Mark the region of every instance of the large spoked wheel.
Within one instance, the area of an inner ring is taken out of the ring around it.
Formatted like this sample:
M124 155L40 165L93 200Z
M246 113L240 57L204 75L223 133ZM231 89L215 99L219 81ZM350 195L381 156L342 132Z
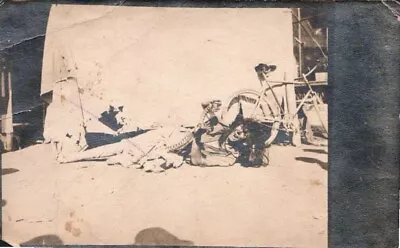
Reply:
M238 114L242 114L244 119L251 119L264 124L271 128L270 136L265 142L265 146L270 146L278 134L279 129L281 121L281 116L278 114L279 112L276 106L272 105L265 96L254 90L249 89L245 89L237 92L233 94L225 107L222 112L222 120L225 124L232 123L238 115Z

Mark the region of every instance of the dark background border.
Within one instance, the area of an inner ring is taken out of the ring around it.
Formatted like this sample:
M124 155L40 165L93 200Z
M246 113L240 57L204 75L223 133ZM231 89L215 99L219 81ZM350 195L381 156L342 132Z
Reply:
M348 2L322 4L329 12L329 84L328 89L330 138L329 143L329 247L398 247L399 195L399 172L400 110L399 105L400 89L400 24L386 7L379 2ZM29 72L22 77L41 79L42 56L48 15L51 1L42 1L14 3L10 1L0 6L0 52L5 52L16 59L29 62L21 70ZM227 7L312 7L323 3L275 3L256 1L243 1L239 2L225 1L214 2L208 1L189 2L185 1L136 1L132 2L96 1L55 1L51 3L127 5L132 6ZM20 51L12 52L20 42L30 42L33 49L38 52L35 56L28 58Z

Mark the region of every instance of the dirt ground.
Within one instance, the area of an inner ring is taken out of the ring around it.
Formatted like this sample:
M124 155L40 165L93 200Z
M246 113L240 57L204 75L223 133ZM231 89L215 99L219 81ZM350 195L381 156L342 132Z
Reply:
M286 146L274 146L271 150L271 163L268 167L254 168L246 168L239 166L224 168L201 168L185 165L177 169L172 169L160 174L146 173L140 170L108 166L103 162L83 162L60 165L56 163L51 145L40 144L15 152L3 154L2 163L2 224L3 240L13 244L19 244L43 235L57 235L38 240L45 243L84 244L133 244L137 242L145 243L244 246L270 246L327 247L327 147L307 146L298 147Z

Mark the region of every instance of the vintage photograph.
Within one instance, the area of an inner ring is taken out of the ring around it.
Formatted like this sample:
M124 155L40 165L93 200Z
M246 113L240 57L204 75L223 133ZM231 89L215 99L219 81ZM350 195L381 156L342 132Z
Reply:
M32 49L35 38L0 53L1 90L2 218L2 239L13 245L67 245L90 244L99 245L124 244L153 245L327 247L328 241L328 32L326 11L316 5L312 8L203 8L53 4L49 12L43 50ZM43 65L37 74L22 70L39 59Z

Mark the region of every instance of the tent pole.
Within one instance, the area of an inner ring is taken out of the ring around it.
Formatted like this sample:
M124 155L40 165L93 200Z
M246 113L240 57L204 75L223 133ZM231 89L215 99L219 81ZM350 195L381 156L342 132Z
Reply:
M13 119L12 100L12 89L11 78L11 74L9 71L7 76L8 82L8 89L9 93L8 100L8 104L7 111L5 117L5 122L4 119L3 118L2 123L4 122L4 130L6 134L6 140L5 144L6 148L7 151L11 151L13 148Z

